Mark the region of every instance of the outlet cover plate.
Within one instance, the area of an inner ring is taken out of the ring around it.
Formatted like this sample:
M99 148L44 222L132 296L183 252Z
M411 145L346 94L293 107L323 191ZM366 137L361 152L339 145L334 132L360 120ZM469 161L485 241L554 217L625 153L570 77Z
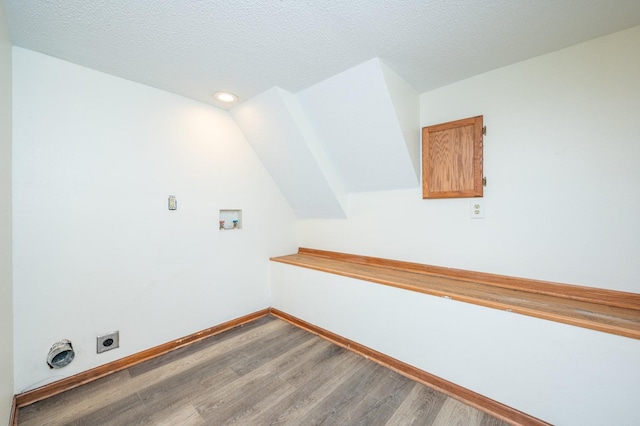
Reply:
M98 336L97 337L97 353L105 352L119 347L119 331L116 331Z
M485 215L484 204L484 200L480 199L472 199L469 204L470 210L470 217L473 219L484 219Z

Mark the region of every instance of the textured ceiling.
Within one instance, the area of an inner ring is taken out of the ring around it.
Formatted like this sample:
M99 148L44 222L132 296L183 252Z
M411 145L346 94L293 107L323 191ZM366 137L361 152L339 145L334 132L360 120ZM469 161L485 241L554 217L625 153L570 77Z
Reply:
M229 90L246 100L274 86L279 86L293 93L372 58L379 57L421 93L489 70L640 24L640 0L634 0L458 0L280 0L245 1L235 0L4 0L7 6L10 31L13 44L60 58L114 75L214 104L211 94L218 90Z

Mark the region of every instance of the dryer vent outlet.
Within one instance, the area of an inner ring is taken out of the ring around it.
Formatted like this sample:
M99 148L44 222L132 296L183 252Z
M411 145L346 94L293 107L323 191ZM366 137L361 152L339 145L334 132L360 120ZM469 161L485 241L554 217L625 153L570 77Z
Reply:
M97 353L105 352L119 347L119 331L115 331L110 333L104 334L97 337Z
M47 363L50 368L60 368L64 367L70 363L75 358L75 353L72 346L71 341L64 339L53 345L47 357Z

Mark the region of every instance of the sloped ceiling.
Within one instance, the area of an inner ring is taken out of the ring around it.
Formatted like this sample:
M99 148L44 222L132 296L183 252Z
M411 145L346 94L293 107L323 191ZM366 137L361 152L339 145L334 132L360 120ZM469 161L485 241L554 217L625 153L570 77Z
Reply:
M640 24L640 0L479 0L457 1L435 0L334 0L318 1L160 0L156 1L104 0L5 0L12 44L24 47L114 75L213 104L212 92L219 90L230 91L247 100L275 86L295 93L352 67L378 57L421 93L484 72Z
M347 192L359 192L411 188L417 186L419 173L417 159L411 157L418 152L419 140L419 94L400 78L392 80L398 85L388 86L380 60L376 58L316 84L298 93L297 98L311 121L325 150L335 166ZM390 89L394 89L395 97L400 105L407 103L411 106L403 110L395 108ZM386 66L385 71L393 78L397 76ZM404 133L398 116L405 118L402 122L407 128Z
M275 87L245 102L232 110L232 114L247 139L277 184L298 218L346 218L343 191L337 186L332 186L331 172L321 167L321 163L312 150L313 137L299 116L293 95L281 89Z
M230 111L250 143L281 189L299 218L345 218L348 213L346 198L348 193L410 188L418 187L419 117L419 95L414 89L376 58L323 81L295 95L278 88L273 88L243 103Z

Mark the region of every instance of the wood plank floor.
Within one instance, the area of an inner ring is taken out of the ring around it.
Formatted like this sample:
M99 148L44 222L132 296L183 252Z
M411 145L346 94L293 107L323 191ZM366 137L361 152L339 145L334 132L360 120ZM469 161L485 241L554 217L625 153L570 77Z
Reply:
M268 315L258 320L58 395L22 408L18 412L18 425L273 425L507 425L501 421L314 335Z

